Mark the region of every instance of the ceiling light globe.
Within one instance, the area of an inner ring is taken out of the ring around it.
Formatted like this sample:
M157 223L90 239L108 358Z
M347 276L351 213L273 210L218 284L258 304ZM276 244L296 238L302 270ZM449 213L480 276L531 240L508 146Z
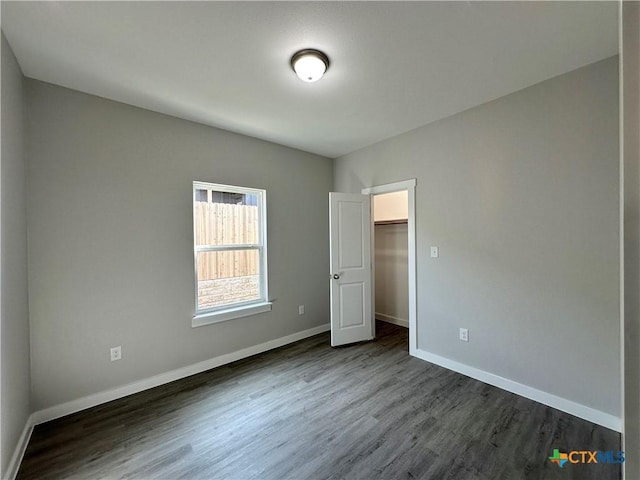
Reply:
M309 83L318 81L323 76L327 69L328 65L328 59L323 53L318 51L309 50L296 53L292 59L291 64L298 77L302 80Z

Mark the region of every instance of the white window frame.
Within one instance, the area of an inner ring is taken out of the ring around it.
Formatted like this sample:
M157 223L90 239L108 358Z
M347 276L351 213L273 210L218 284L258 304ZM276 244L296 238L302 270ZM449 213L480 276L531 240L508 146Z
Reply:
M194 181L192 191L193 228L195 299L195 314L192 320L192 327L196 327L261 313L271 310L272 304L268 299L267 241L266 190L205 182ZM258 232L259 239L257 244L202 246L196 245L196 211L195 206L197 190L201 189L251 195L256 195L258 200L259 227ZM259 299L204 309L198 308L198 253L212 251L230 251L233 250L257 250L259 258Z

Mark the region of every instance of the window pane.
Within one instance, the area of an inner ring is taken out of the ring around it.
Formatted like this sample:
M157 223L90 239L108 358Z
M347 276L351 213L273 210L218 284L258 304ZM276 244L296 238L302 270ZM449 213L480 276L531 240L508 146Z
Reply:
M196 201L194 206L196 227L195 232L196 245L230 245L259 244L259 224L258 195L226 192L211 191L212 202L202 202Z
M234 192L212 191L212 202L215 203L227 204L240 205L250 205L257 206L257 194L247 194Z
M197 189L196 192L195 198L197 202L206 202L208 201L207 190L201 189Z
M214 252L199 252L197 256L198 300L198 309L208 309L236 303L259 300L260 296L259 277L259 251L256 249L246 250L218 251Z

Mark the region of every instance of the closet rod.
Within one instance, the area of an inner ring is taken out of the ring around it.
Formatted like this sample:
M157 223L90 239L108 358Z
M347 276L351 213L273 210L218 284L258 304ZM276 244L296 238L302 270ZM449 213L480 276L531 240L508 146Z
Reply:
M400 224L404 224L408 223L408 219L398 219L396 220L375 221L373 225L383 225Z

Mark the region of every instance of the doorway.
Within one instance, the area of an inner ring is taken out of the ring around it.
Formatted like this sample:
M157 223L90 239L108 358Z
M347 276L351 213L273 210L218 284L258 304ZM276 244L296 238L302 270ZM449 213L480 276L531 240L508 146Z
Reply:
M372 196L372 206L374 223L373 236L373 257L375 293L375 301L374 310L376 320L398 325L408 329L409 325L408 316L408 231L407 224L408 207L407 190L380 194Z
M416 293L415 191L416 179L367 188L361 193L371 195L373 244L372 253L373 276L372 297L372 305L377 319L409 328L409 353L414 356L417 348L417 331L416 318L417 312Z

